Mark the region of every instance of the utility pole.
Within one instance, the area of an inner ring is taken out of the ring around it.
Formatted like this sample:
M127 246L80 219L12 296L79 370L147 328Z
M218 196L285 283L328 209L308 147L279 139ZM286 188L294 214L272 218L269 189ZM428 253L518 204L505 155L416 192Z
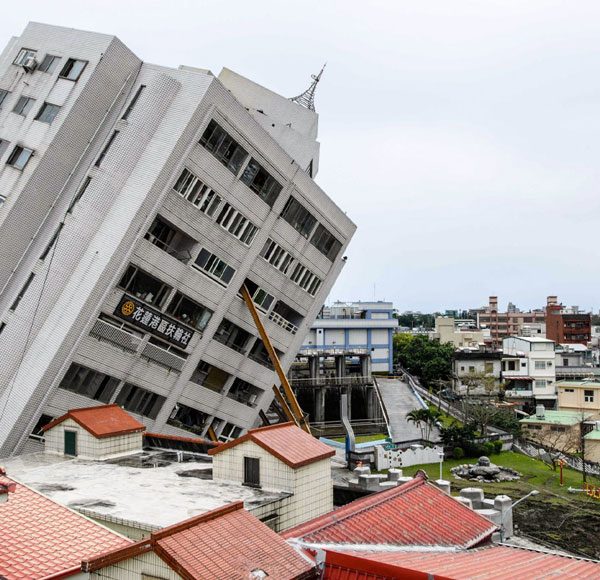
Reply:
M581 449L582 469L582 473L583 483L587 482L586 472L585 451L585 434L586 436L585 427L585 420L582 412L582 418L580 424Z

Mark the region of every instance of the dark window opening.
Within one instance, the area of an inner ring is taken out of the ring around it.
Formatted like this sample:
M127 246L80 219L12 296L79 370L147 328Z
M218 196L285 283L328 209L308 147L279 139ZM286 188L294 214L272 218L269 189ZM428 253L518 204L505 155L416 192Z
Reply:
M19 170L23 170L32 156L33 154L33 150L20 146L16 146L13 150L6 163L14 168Z
M38 420L31 433L31 435L39 436L43 436L42 428L52 421L54 418L51 416L44 414L42 414Z
M143 90L145 89L145 85L141 85L136 92L129 105L125 111L122 117L122 120L127 120L129 116L133 110L139 99Z
M60 106L45 102L40 109L35 119L35 120L49 124L51 124L57 115L60 110Z
M260 287L250 279L246 278L244 284L257 307L263 311L267 312L271 306L274 300L274 296L270 294Z
M91 182L92 178L90 176L86 176L81 186L72 201L66 213L71 213L74 207L82 197L86 191Z
M162 281L132 265L130 265L119 283L119 286L141 300L154 305L160 308L164 303L165 299L170 291L170 287Z
M223 319L216 332L213 338L218 342L234 350L243 354L252 335L238 326L226 319Z
M274 368L267 350L261 338L257 338L252 347L247 357L271 370L274 370ZM282 352L274 348L276 354L280 360L283 355Z
M152 243L167 253L185 264L187 264L191 258L193 249L196 244L195 240L186 234L174 227L160 216L156 216L148 231L144 237Z
M25 96L21 96L18 100L14 108L13 107L13 112L19 115L23 116L27 116L32 107L35 102L35 99Z
M238 144L228 133L212 119L200 140L200 144L204 146L210 152L224 165L236 176L248 155L245 149Z
M189 380L215 392L220 393L231 375L228 373L201 360Z
M119 132L114 130L104 147L96 161L95 164L96 167L100 167L109 150L111 147Z
M320 224L311 239L311 243L330 260L334 261L338 254L342 246L342 245L324 226Z
M87 61L80 60L69 58L65 64L59 75L60 78L64 78L73 81L77 81L80 77L87 64Z
M233 383L227 395L227 397L251 407L256 407L257 401L260 396L264 391L261 389L239 378L236 378Z
M181 293L177 292L167 308L167 312L176 319L201 331L205 329L212 315L212 311L204 306L193 301L185 296Z
M109 403L120 381L118 379L75 363L73 363L60 383L59 388L67 390L104 403Z
M60 60L60 57L49 54L45 54L44 58L38 68L39 71L47 73L52 73L55 69Z
M255 159L251 159L244 171L240 179L244 183L271 207L272 207L282 189L282 185L263 168Z
M244 457L244 475L243 484L249 486L256 487L260 487L260 458Z
M65 224L61 222L57 229L44 250L40 256L40 260L44 261L48 254L55 244L61 231Z
M14 312L27 291L35 276L35 274L31 273L27 280L21 289L14 301L9 310Z
M205 413L191 407L178 403L174 408L167 422L169 425L193 432L198 435L202 435L204 429L209 416Z
M166 399L165 397L128 383L123 386L115 402L131 412L136 413L155 420Z
M314 227L317 222L316 218L294 198L290 197L285 206L280 216L306 238L308 238Z

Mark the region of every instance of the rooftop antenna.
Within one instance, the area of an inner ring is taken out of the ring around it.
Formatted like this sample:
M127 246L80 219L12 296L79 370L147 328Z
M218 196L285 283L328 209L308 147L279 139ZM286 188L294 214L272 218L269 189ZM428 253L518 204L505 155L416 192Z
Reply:
M312 111L316 111L315 110L314 98L317 85L320 80L327 63L325 63L320 71L317 75L310 75L313 80L309 88L299 95L289 99L290 100Z

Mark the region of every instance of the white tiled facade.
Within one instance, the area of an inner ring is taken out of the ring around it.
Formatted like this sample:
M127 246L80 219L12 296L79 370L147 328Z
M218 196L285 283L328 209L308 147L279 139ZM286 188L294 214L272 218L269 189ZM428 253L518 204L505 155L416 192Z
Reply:
M82 459L101 460L129 455L133 453L141 453L143 448L143 432L137 432L100 438L96 437L71 418L68 418L45 432L45 452L61 455L65 455L65 431L76 432L76 456Z
M143 63L115 37L32 23L19 38L12 39L0 58L0 88L11 92L0 108L0 139L9 144L0 155L0 195L7 195L0 214L0 403L7 410L0 421L0 456L20 452L41 416L56 417L71 408L118 402L152 430L183 435L205 435L210 424L224 440L256 424L259 412L270 407L276 375L270 368L248 357L259 335L238 291L247 278L273 298L262 311L265 325L286 371L344 264L343 255L356 227L305 171L308 157L318 154L316 114L229 71L223 74L231 89L207 71L185 67L174 69ZM248 153L238 169L231 171L199 142L213 120ZM171 334L195 332L189 342L177 345L149 328L123 322L115 312L126 293L147 316L158 313ZM186 168L219 196L219 205L211 216L173 189ZM253 158L283 187L271 207L241 180ZM168 313L180 296L213 312L201 331ZM258 228L249 245L217 223L227 204ZM136 292L120 286L130 267L166 286L162 304L150 304L157 292ZM39 62L49 53L61 58L53 72L27 71L12 63L23 47L35 50ZM314 216L313 232L305 236L280 215L292 197ZM204 250L236 270L228 284L192 266ZM213 339L224 318L251 335L241 353ZM261 256L269 239L277 243L295 261L285 274ZM340 243L337 255L328 257L310 241L322 226ZM195 371L203 362L228 376L218 388L200 385ZM289 116L293 131L271 131L256 120L261 97L277 127ZM6 164L16 144L36 151L22 171ZM297 265L322 281L313 294L291 278ZM61 78L67 58L88 61L78 81ZM167 246L149 234L158 216L175 234ZM51 125L34 119L44 101L62 106ZM20 95L35 97L35 106L26 118L12 111ZM295 319L288 326L274 310L280 307Z
M298 468L292 468L253 441L246 441L213 455L213 479L217 481L243 483L244 475L244 457L258 458L260 462L260 484L262 489L274 491L287 491L294 495L280 501L278 507L270 504L265 507L251 510L253 514L260 518L268 514L278 514L274 527L275 531L282 531L329 512L333 510L333 484L331 474L331 463L329 458L314 462Z
M177 580L183 577L174 571L162 560L152 552L132 557L92 573L85 576L91 579L120 580Z

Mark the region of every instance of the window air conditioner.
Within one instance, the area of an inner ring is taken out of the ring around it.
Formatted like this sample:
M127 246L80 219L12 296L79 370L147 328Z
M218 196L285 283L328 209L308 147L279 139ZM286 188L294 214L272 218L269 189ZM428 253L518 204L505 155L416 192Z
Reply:
M38 64L38 63L34 56L27 56L23 61L22 66L27 72L31 72L35 70Z

